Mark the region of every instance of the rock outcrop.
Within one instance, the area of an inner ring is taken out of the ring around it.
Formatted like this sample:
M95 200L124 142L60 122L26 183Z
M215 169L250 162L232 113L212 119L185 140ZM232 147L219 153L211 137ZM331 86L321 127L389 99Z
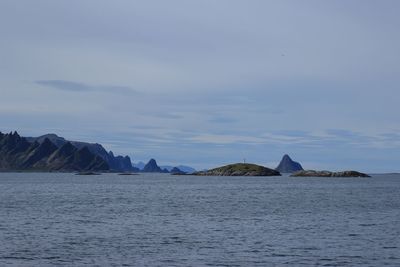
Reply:
M159 172L157 173L166 172L162 170L157 164L156 160L154 159L150 159L149 161L144 167L142 171L145 172Z
M282 173L291 173L303 170L303 168L300 163L296 162L291 159L289 155L285 154L279 164L276 168L275 170L276 170Z
M208 176L279 176L281 175L278 171L254 164L242 163L236 163L238 164L233 164L220 167L205 171L195 172L191 175Z
M370 176L364 173L359 172L355 171L349 171L335 172L325 171L305 170L301 170L303 171L299 171L292 174L291 177L370 177Z

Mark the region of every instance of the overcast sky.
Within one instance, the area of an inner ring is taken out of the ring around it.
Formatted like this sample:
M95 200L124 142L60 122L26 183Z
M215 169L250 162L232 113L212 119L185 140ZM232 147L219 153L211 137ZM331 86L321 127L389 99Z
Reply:
M185 164L201 169L244 160L274 167L285 152L308 168L339 170L352 169L371 172L400 171L400 1L354 1L273 1L255 0L107 1L1 0L0 8L0 132L16 130L23 136L36 136L52 132L71 140L98 142L116 153L131 156L134 162L149 160L152 156L161 164Z

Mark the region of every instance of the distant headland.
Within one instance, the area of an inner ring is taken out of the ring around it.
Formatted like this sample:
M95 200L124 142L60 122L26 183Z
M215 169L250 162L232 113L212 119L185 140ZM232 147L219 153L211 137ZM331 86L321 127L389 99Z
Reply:
M81 174L85 174L107 172L118 172L122 173L141 172L170 172L165 168L160 168L154 159L151 159L147 165L142 169L134 167L129 156L115 156L112 151L107 152L102 145L95 143L91 143L76 141L69 141L55 134L47 134L37 137L22 137L16 131L8 133L4 133L0 132L0 171L20 171L63 172L77 172ZM186 166L179 165L183 168L190 171L195 169Z

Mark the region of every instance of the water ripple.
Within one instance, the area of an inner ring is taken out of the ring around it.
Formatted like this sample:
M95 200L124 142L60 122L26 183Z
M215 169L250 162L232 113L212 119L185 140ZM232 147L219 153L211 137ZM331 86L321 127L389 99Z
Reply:
M400 216L400 177L374 177L370 179L293 179L286 177L273 178L251 177L205 177L197 178L185 176L147 175L125 177L112 174L93 177L79 177L68 174L14 174L0 173L0 259L0 266L319 266L399 266L400 230L398 223Z

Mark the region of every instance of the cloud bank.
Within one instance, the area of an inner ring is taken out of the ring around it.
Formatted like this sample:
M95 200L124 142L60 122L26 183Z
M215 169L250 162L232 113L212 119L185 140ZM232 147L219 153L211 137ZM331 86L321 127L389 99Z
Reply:
M400 171L396 159L400 158L400 127L398 122L400 91L400 66L399 2L395 1L304 1L174 1L89 1L79 2L42 0L33 2L7 1L0 2L0 30L2 34L0 45L0 117L1 131L19 130L22 134L32 136L52 131L71 139L105 143L117 153L130 155L134 160L146 160L153 157L166 164L186 164L202 168L246 159L263 164L274 164L285 152L311 167L333 169L357 168L364 171Z

